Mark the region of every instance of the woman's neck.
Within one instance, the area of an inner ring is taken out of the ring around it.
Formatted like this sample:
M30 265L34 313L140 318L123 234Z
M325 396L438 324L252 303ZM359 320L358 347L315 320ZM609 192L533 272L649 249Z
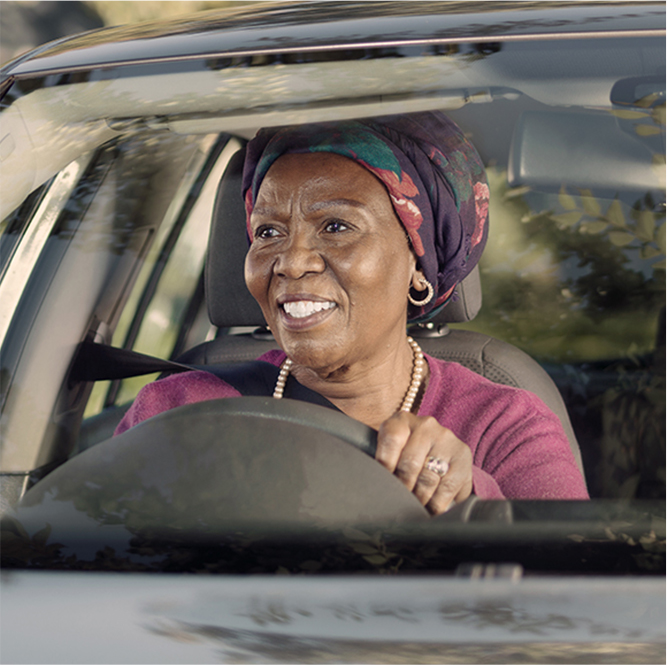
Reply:
M294 365L291 372L300 383L321 394L347 415L376 429L386 420L400 409L411 382L414 364L414 353L406 338L383 354L375 353L373 358L350 365L320 373L306 367ZM415 404L420 402L428 376L427 363L425 365L424 379Z

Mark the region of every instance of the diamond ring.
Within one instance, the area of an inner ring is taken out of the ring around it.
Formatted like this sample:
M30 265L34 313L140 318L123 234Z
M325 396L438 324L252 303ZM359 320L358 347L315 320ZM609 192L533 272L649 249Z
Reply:
M443 478L449 470L449 464L441 459L432 456L427 459L424 468L434 472Z

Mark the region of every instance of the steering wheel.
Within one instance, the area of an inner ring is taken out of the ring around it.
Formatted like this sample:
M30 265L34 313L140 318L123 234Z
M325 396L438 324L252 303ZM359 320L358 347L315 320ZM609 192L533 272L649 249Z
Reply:
M69 533L74 528L124 527L131 531L189 530L219 533L237 529L263 527L274 529L290 525L335 527L351 523L388 523L424 521L429 518L428 512L398 479L375 461L375 431L339 412L309 403L260 397L243 397L194 403L171 410L147 420L119 436L100 443L63 464L27 492L17 510L22 521L33 518L50 522L56 539L58 530Z

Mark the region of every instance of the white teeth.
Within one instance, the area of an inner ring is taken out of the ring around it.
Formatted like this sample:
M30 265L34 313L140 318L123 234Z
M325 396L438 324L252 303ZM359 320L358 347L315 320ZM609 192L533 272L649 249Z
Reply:
M283 304L283 308L288 315L294 318L304 318L317 312L335 307L335 303L331 302L301 301L296 301L292 302L287 302Z

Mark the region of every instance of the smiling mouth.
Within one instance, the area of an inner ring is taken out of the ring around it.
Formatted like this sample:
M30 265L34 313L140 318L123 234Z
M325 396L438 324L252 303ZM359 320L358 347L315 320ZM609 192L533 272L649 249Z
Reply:
M319 312L332 309L337 305L333 302L326 302L314 301L300 300L298 301L286 302L281 306L288 316L299 319L308 317Z

